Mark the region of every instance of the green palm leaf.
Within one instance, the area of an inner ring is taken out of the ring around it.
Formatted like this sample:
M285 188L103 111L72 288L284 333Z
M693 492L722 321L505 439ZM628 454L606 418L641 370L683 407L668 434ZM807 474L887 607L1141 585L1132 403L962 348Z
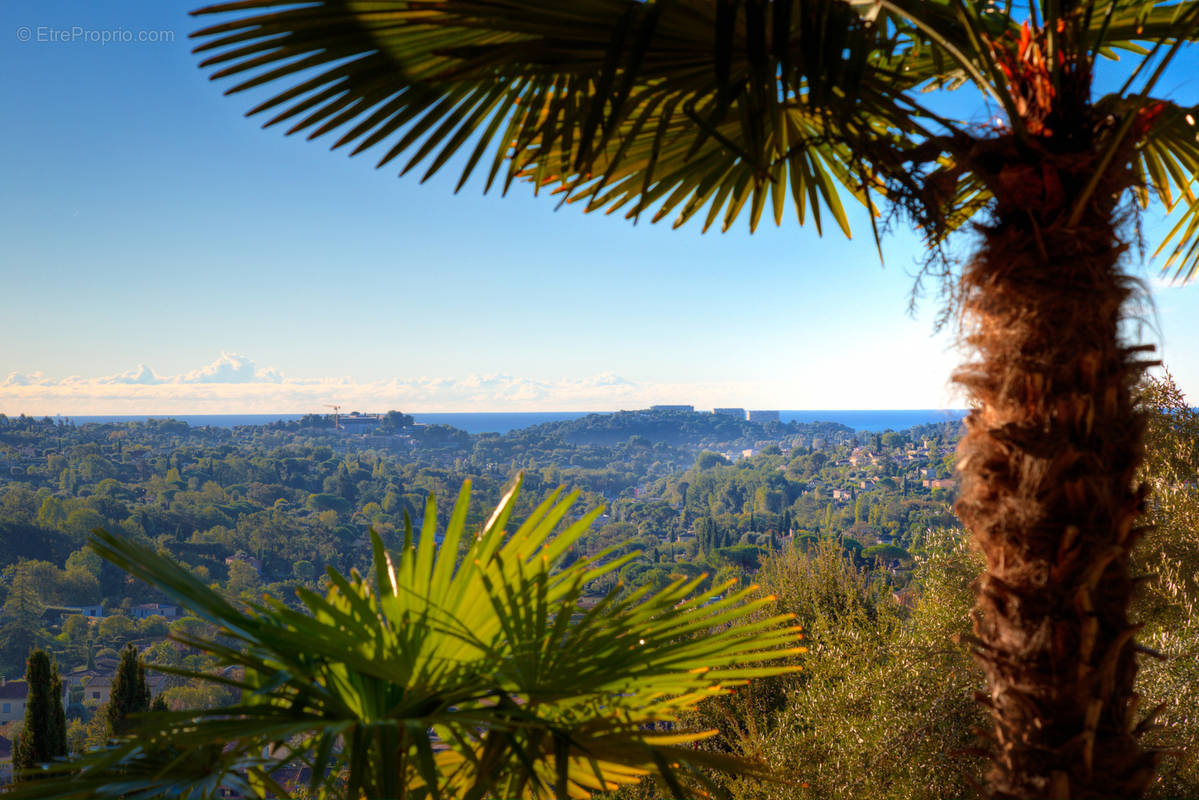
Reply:
M1133 166L1137 171L1141 205L1147 205L1151 191L1168 211L1179 211L1174 225L1158 247L1155 255L1170 251L1162 269L1164 273L1174 269L1176 279L1191 279L1199 266L1199 204L1192 186L1199 169L1199 127L1196 123L1199 107L1186 108L1164 103L1160 115L1146 134L1138 150Z
M763 775L753 762L690 748L711 731L653 732L648 726L672 725L696 703L752 678L794 670L796 630L781 616L743 624L747 615L771 601L744 590L721 597L727 586L698 592L699 580L679 580L655 594L644 589L607 598L586 612L579 607L586 583L619 567L623 560L583 559L565 563L566 553L599 512L567 522L575 497L549 496L513 533L506 530L517 490L510 491L479 535L468 537L465 527L469 490L465 485L438 547L436 507L431 497L418 541L393 555L372 535L375 557L371 579L331 573L328 594L300 593L307 612L295 611L276 601L238 610L173 561L120 537L98 532L94 545L103 556L155 586L219 629L219 638L185 640L239 669L234 677L175 672L240 688L243 701L229 708L145 715L134 736L55 768L67 778L38 781L36 797L212 797L223 783L253 794L284 791L277 776L284 767L307 767L315 796L347 798L429 796L579 796L664 772L668 784L680 783L674 770L699 766Z

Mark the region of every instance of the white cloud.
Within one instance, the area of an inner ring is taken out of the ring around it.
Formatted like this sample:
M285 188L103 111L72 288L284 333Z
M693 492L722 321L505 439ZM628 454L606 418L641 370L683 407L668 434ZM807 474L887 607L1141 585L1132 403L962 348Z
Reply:
M29 374L14 372L10 373L0 387L14 387L36 385L41 384L47 381L46 377L40 371Z
M188 383L253 383L257 382L278 383L283 378L275 369L258 369L253 361L243 355L222 351L220 357L210 364L180 376L177 382Z
M136 369L103 378L95 379L99 382L113 384L153 385L165 382L167 380L157 375L152 369L140 363Z
M360 382L347 377L287 378L274 369L258 368L252 360L240 354L223 352L213 363L179 375L161 376L143 364L119 374L89 378L76 376L54 380L39 373L11 375L0 386L0 413L88 415L95 414L194 413L299 413L324 410L325 404L340 404L345 410L380 411L391 409L410 411L512 411L535 410L597 411L644 407L656 403L691 403L701 408L727 404L727 398L752 398L761 388L751 383L723 382L673 384L632 382L612 373L548 380L519 377L498 373L457 377L429 376Z

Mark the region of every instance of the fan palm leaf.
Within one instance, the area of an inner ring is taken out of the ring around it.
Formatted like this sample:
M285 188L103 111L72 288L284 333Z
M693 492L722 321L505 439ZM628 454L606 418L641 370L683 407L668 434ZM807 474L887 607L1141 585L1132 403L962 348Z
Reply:
M514 532L507 529L517 490L510 491L480 534L469 536L465 526L470 484L466 484L441 538L432 497L417 541L392 555L373 534L374 572L369 577L331 573L326 595L301 590L302 612L273 600L241 611L171 560L120 537L99 532L93 545L105 557L163 591L219 630L216 638L181 638L180 642L215 655L230 669L216 675L169 670L195 680L212 681L240 690L242 701L227 708L144 715L130 738L57 767L67 778L39 783L37 797L214 797L222 785L255 793L288 791L282 775L301 767L309 773L309 791L320 797L580 797L656 774L677 785L679 764L762 773L755 763L690 748L711 731L653 731L673 725L693 705L752 678L795 670L797 629L783 616L745 623L746 616L771 601L720 585L700 592L700 579L678 580L659 592L613 593L588 611L580 606L585 586L626 562L601 556L567 562L568 551L599 511L568 521L575 496L550 495Z
M565 4L536 0L323 0L315 3L248 0L205 7L196 14L232 17L194 33L214 79L237 78L229 94L289 84L248 111L314 139L335 134L334 149L350 146L352 155L381 145L380 167L404 156L400 174L420 168L423 181L452 163L459 169L458 189L482 166L486 188L524 178L590 210L623 211L631 218L671 219L676 227L702 214L704 230L716 223L725 231L745 212L752 231L766 213L781 225L789 203L801 225L810 218L820 230L826 213L847 234L851 233L842 195L855 198L877 215L881 199L907 200L931 237L939 240L986 206L990 194L962 157L969 125L936 114L916 100L915 91L972 82L995 99L1019 134L1023 118L993 43L1019 35L1021 21L998 4L945 0L826 0L822 2L745 2L586 0ZM1125 51L1140 54L1193 36L1194 3L1113 2L1047 3L1030 14L1044 23L1052 51L1069 19L1091 59ZM1185 197L1168 267L1190 276L1196 265L1194 211L1185 159L1195 140L1154 128L1155 145L1141 151L1138 166L1157 190L1166 168L1174 190L1157 194L1172 210ZM955 161L950 167L924 157L931 139ZM948 170L959 188L947 192L937 178Z
M570 3L499 1L282 3L266 0L210 6L199 13L236 15L196 33L214 78L237 78L231 94L283 82L290 86L254 106L249 113L316 138L338 133L332 147L385 148L379 167L405 155L400 174L423 167L422 181L452 163L460 164L459 189L481 165L487 169L485 188L525 177L536 185L553 184L571 200L586 199L588 208L626 208L633 218L661 200L655 219L678 207L677 226L708 205L705 228L720 218L724 229L747 207L754 228L768 204L776 224L782 222L788 191L801 224L809 214L819 227L822 209L848 234L848 220L839 195L844 190L863 201L883 187L853 144L887 135L923 136L904 91L937 74L933 60L914 56L888 33L887 19L865 20L851 5L839 3L643 3L626 0L582 0ZM883 166L899 175L897 162Z

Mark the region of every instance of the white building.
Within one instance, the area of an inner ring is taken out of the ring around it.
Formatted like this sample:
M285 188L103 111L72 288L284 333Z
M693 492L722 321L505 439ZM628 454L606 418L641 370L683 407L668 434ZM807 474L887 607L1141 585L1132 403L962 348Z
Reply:
M132 606L129 610L129 614L131 618L141 620L153 616L161 616L167 619L174 619L181 616L181 610L179 606L170 604L150 603Z

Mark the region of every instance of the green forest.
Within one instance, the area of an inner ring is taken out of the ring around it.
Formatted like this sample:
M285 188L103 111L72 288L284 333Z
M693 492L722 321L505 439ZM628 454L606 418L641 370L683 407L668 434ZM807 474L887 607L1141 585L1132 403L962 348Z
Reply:
M462 483L471 481L475 510L491 507L519 474L524 480L518 513L527 513L553 488L579 489L584 508L604 507L605 513L575 547L579 555L637 553L612 579L664 587L673 573L740 576L783 547L834 538L862 564L884 555L904 573L923 530L951 523L948 489L925 489L920 475L946 476L956 433L951 424L867 436L835 424L755 424L702 413L657 411L595 415L570 423L549 423L500 436L409 424L353 436L334 429L331 415L258 427L196 428L171 420L76 426L65 420L0 418L0 538L4 588L37 586L36 611L0 617L8 632L0 658L2 674L19 675L30 643L47 641L41 624L66 607L101 606L107 615L102 627L84 634L76 622L59 657L65 668L85 663L86 636L104 652L119 648L142 632L118 622L131 607L165 599L94 556L86 547L91 531L102 528L155 546L234 598L265 592L288 599L297 586L318 587L327 567L343 573L364 568L370 557L368 531L374 530L390 548L400 546L406 520L418 520L430 495L447 514ZM477 510L468 522L481 525L483 511Z
M688 709L677 724L720 732L699 745L706 751L756 759L776 772L798 769L803 784L784 793L796 797L940 798L963 795L983 775L977 735L986 715L974 696L984 686L968 652L973 581L979 561L951 512L959 422L870 434L831 424L728 424L707 413L653 411L600 415L495 435L416 426L400 413L394 428L349 435L320 415L289 423L229 429L192 427L174 420L84 425L20 417L0 420L2 575L2 674L20 678L31 647L49 652L67 684L68 747L79 754L107 741L106 714L85 695L90 677L115 670L122 649L133 645L153 677L155 666L209 673L222 667L222 658L186 642L219 633L213 622L182 607L170 620L154 612L175 600L94 553L88 539L97 528L152 549L237 606L254 605L265 593L299 610L303 592L329 590L331 576L371 571L374 535L385 548L401 550L428 534L440 549L443 535L419 524L428 504L443 520L452 513L458 488L469 482L471 507L461 524L477 529L508 486L524 477L513 517L528 515L558 486L580 492L571 520L592 509L597 515L563 554L563 565L597 558L615 566L580 586L579 608L665 587L681 577L720 598L743 589L768 602L757 614L795 615L808 650L796 663L802 671L768 677ZM1141 399L1152 412L1145 477L1154 488L1154 531L1140 551L1138 568L1155 575L1138 600L1146 658L1138 691L1163 703L1151 741L1173 749L1152 797L1197 796L1199 777L1189 753L1197 734L1190 711L1199 677L1199 641L1190 610L1199 560L1193 475L1199 466L1199 419L1168 380L1146 383ZM163 710L219 709L237 701L237 692L192 677L163 673L150 682ZM776 797L782 789L770 779L719 777L718 782L736 797ZM620 790L622 795L660 794L652 782ZM11 739L21 731L15 721L4 728Z

